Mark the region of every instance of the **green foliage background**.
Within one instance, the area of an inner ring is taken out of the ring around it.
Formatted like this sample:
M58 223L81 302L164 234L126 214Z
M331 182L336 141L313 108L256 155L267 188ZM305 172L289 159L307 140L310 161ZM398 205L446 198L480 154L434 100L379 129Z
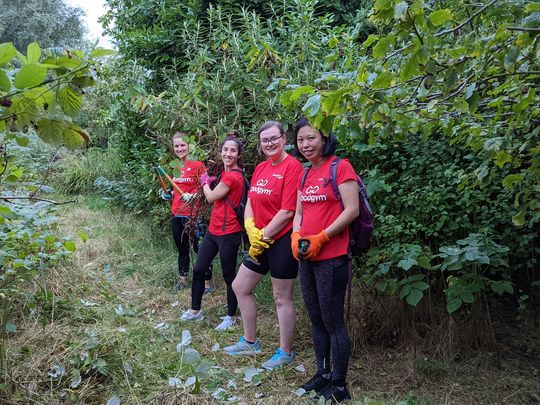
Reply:
M363 3L351 10L337 2L332 10L326 3L307 0L276 2L272 6L255 3L247 10L242 2L190 2L167 8L164 1L110 2L111 10L103 20L126 54L110 71L105 84L97 90L96 101L105 108L97 108L91 122L100 135L105 127L110 132L99 140L116 149L132 175L128 185L139 194L129 193L129 205L141 211L157 202L147 167L151 160L170 160L166 144L177 128L195 135L202 150L216 151L216 141L230 129L239 129L248 147L243 161L249 170L260 160L253 135L264 120L277 119L290 125L303 113L325 132L335 131L341 143L342 151L365 176L376 217L375 245L365 258L359 277L367 284L416 306L427 294L444 295L449 313L480 299L484 293L538 299L535 268L538 251L538 149L538 2L402 2L387 0Z

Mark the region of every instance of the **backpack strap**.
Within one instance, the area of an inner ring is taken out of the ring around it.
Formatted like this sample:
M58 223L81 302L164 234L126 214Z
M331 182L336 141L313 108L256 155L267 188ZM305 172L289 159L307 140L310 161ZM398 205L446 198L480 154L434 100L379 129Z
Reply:
M329 173L331 186L334 193L343 208L344 206L338 186L337 181L337 171L338 165L342 158L336 157L332 162L330 166L330 171ZM347 263L348 271L347 296L347 321L351 320L350 319L351 305L352 281L352 254L351 249L349 244L348 253L348 265Z
M235 207L232 203L228 196L229 195L225 196L226 203L227 202L233 210L234 213L237 208L239 207L242 202L243 197L246 192L245 187L246 189L246 179L243 170L236 168L229 171L239 172L242 176L242 192L240 200L238 206ZM243 226L243 223L239 225ZM223 226L224 228L225 224L225 222Z

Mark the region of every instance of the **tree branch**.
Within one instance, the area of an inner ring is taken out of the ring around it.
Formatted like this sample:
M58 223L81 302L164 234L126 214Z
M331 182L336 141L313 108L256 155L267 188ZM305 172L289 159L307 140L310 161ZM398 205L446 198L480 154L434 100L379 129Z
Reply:
M515 31L536 32L540 32L540 28L536 27L507 27L508 30Z
M451 29L445 30L438 33L434 35L434 37L438 37L452 33L458 30L470 22L475 17L481 13L486 9L492 5L497 2L497 0L493 0L477 11L457 26Z
M15 200L19 200L24 199L34 201L41 201L50 203L56 205L61 205L78 202L76 201L78 200L73 200L62 202L53 201L53 200L36 197L28 196L0 196L0 200L6 200L4 201Z

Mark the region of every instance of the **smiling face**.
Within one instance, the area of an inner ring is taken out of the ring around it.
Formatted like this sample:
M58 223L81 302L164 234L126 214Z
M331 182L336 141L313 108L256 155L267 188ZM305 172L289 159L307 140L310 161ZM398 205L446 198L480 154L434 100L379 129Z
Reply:
M173 150L175 154L178 158L182 160L186 160L189 153L189 145L180 137L177 137L173 138Z
M223 145L221 151L221 155L224 166L226 170L229 169L235 168L237 165L239 154L237 143L233 141L226 141Z
M309 126L304 126L298 130L297 137L297 145L298 149L303 156L311 162L320 160L322 158L322 154L324 145L324 141L321 133L315 129L314 129Z
M260 133L259 138L260 143L262 152L264 153L266 157L275 160L279 159L282 155L284 151L284 146L286 141L284 135L281 133L279 127L273 126L265 130Z

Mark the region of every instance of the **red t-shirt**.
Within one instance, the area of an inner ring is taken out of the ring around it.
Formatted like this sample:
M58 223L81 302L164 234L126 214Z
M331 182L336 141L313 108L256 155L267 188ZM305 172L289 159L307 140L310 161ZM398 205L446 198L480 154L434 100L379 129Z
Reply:
M332 189L332 185L330 181L330 166L335 157L331 156L319 167L315 169L311 168L307 174L303 189L300 188L301 179L297 182L298 188L301 192L302 218L300 233L304 236L314 235L331 225L343 210L340 202L336 197ZM324 260L340 256L348 253L349 241L348 227L330 239L321 249L314 261ZM339 185L350 180L356 180L357 176L350 162L346 159L342 159L338 164L337 173L337 184Z
M274 167L269 159L257 165L252 177L250 190L248 195L253 211L255 224L257 228L262 229L269 223L280 209L295 211L296 206L298 177L303 171L302 164L290 155L287 155L285 159ZM292 220L273 238L278 239L286 233L292 228Z
M229 234L241 231L242 229L235 212L232 208L239 205L242 195L244 183L242 174L237 171L226 171L222 172L220 181L229 187L229 193L223 198L214 202L211 214L209 228L209 232L217 236ZM230 200L231 204L227 201L227 197Z
M206 172L206 169L203 163L199 161L195 161L187 160L183 167L179 167L180 173L180 177L174 177L173 180L184 193L189 193L193 194L197 192L199 188L199 179L202 173ZM182 201L178 193L174 193L171 209L172 214L176 216L193 216L197 214L197 209L192 206L192 204L187 204Z

